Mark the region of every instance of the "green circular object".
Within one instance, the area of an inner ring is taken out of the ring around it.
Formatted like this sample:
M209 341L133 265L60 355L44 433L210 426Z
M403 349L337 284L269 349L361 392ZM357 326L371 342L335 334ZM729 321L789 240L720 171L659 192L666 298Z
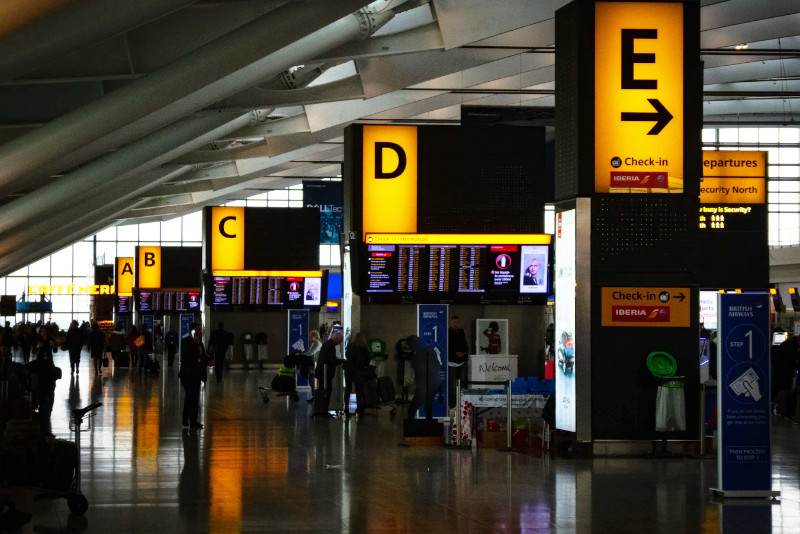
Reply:
M673 376L677 369L677 363L672 355L663 351L653 351L647 357L646 364L650 372L657 377L662 377Z

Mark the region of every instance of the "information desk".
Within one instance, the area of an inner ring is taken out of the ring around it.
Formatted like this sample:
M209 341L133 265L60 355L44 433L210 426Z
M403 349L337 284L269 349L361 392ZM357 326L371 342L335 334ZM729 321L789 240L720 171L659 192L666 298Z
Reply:
M548 396L536 394L510 394L510 407L508 392L490 392L498 390L480 389L465 389L460 392L460 412L461 416L454 424L455 441L456 445L460 445L463 439L477 439L478 418L489 420L495 418L501 419L505 417L507 427L505 432L492 432L496 437L500 436L502 443L492 441L490 447L501 447L505 444L505 450L512 450L512 434L514 421L520 419L528 419L526 432L531 433L541 417Z

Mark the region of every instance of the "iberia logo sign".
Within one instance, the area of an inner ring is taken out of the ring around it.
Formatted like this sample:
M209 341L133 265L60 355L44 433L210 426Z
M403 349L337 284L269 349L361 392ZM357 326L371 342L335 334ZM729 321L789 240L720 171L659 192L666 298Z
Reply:
M689 287L605 287L601 288L602 327L690 327L692 312L691 304L692 298L692 293Z
M611 181L611 187L655 188L666 188L668 185L668 172L636 172L632 171L624 172L613 171L610 173Z
M621 321L626 322L670 322L670 308L657 306L612 306L612 321L617 322Z

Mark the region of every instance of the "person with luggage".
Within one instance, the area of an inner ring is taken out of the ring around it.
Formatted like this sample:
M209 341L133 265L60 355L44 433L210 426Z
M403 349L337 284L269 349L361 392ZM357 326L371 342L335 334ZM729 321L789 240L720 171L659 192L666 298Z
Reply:
M164 339L165 347L167 351L168 361L168 366L172 367L175 359L175 355L178 348L179 340L178 334L172 325L169 330L166 334Z
M316 330L309 331L309 346L305 353L305 354L311 358L312 364L309 379L309 383L311 387L311 395L307 402L312 403L316 390L316 378L314 370L317 366L319 353L322 346L322 342L320 338L320 333Z
M350 417L349 406L349 400L352 389L355 389L357 404L356 415L360 416L364 414L366 403L364 386L366 382L370 377L372 373L369 363L369 352L365 336L359 331L348 345L346 351L346 361L344 364L345 382L344 401L346 417ZM370 399L370 402L376 403L378 399Z
M57 380L61 378L61 370L53 364L53 352L56 344L50 337L47 329L43 328L40 331L40 337L35 346L36 359L30 362L27 367L31 378L31 388L34 400L39 405L39 421L42 431L46 435L52 436L51 417L54 401L54 394Z
M69 353L70 364L71 370L71 374L75 374L79 372L79 365L81 353L83 345L83 335L81 331L77 320L73 320L71 323L66 335L65 347Z
M330 338L326 342L322 344L319 355L318 364L315 370L315 376L324 378L324 391L321 399L315 399L314 406L314 415L324 417L332 417L328 410L330 403L334 378L337 366L343 363L343 360L337 358L336 351L336 347L342 344L343 338L341 331L332 333Z
M192 323L190 334L185 335L181 341L181 352L182 356L179 375L178 375L185 392L182 416L182 423L184 427L203 428L202 424L198 421L199 403L201 383L206 381L207 375L208 358L202 342L202 329L199 323Z
M464 330L460 326L460 319L458 315L453 315L451 318L448 331L448 406L451 408L455 406L456 400L456 388L457 380L461 380L463 384L467 379L468 344Z
M431 350L415 335L412 335L407 337L407 344L412 351L411 362L415 376L415 391L409 407L407 418L410 420L414 418L419 407L424 406L427 421L433 421L433 401L440 385L439 371L440 365L438 358L435 353Z
M138 330L136 326L132 326L130 332L127 337L126 341L130 352L130 365L134 368L136 367L138 360L138 348L135 341L139 338L139 334Z
M215 374L217 383L222 382L223 373L225 362L225 358L228 348L233 344L233 334L224 330L224 322L218 322L218 329L212 332L209 341L209 348L215 363Z
M96 321L91 324L91 331L89 335L89 344L91 357L95 374L95 376L100 375L102 371L102 360L106 345L106 337Z

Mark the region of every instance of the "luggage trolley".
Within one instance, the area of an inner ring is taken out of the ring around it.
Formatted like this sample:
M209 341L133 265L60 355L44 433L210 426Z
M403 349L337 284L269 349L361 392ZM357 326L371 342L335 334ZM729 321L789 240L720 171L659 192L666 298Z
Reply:
M264 403L268 403L270 399L268 394L272 391L277 392L277 396L287 396L294 402L299 402L299 396L296 390L296 373L298 368L301 375L308 378L310 366L312 362L311 357L300 353L293 353L284 357L283 365L280 368L278 373L273 379L269 388L262 386L257 387Z
M75 438L76 458L74 475L68 489L62 491L57 488L46 488L50 490L45 493L37 495L35 499L55 498L62 497L66 498L68 506L71 512L77 515L83 515L88 509L89 504L87 499L81 491L81 477L80 454L81 426L85 419L94 416L89 413L103 405L99 402L94 403L81 409L73 409L71 413L70 425L70 429L75 431Z

